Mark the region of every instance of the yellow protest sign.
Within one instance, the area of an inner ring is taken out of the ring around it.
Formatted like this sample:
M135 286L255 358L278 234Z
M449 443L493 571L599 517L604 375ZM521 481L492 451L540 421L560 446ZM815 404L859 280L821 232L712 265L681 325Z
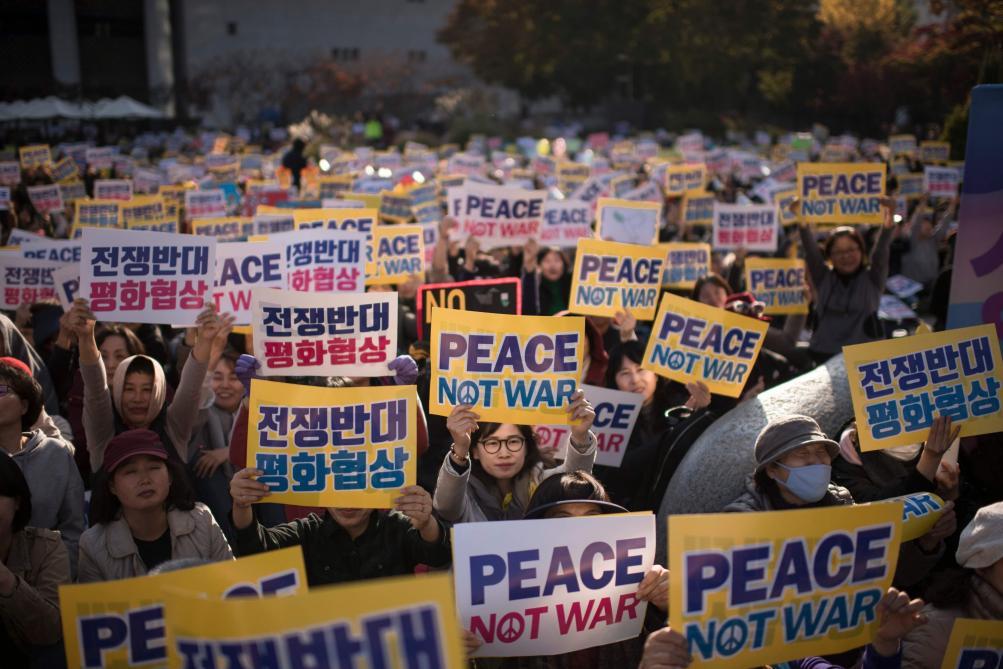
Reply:
M788 189L790 190L778 191L773 194L774 201L778 208L778 219L782 226L797 223L797 214L791 211L791 203L797 196L797 189Z
M710 669L738 669L848 650L868 644L877 628L877 605L890 585L898 560L902 508L892 503L767 512L669 516L669 625L687 638L695 666Z
M951 146L950 142L934 141L927 140L920 143L919 151L920 155L920 161L926 164L946 164L950 157L950 152Z
M766 322L664 292L646 350L642 367L665 377L684 383L697 380L704 382L712 392L732 397L740 397L760 351L768 326Z
M682 224L686 226L695 225L710 225L713 221L713 212L715 197L713 193L699 192L686 192L683 197L683 215Z
M747 290L753 293L757 301L762 302L765 306L764 313L772 315L789 314L808 314L808 300L805 293L806 279L805 261L798 259L785 259L748 257L745 261L745 280Z
M377 225L373 230L371 248L372 262L367 264L366 276L366 285L382 285L399 283L407 280L414 276L424 276L424 236L423 227L419 225Z
M121 206L123 202L115 200L78 200L75 206L74 227L122 227Z
M43 166L52 162L50 146L46 144L24 146L19 148L20 164L23 170L39 166Z
M618 312L630 311L638 320L650 320L654 318L660 288L665 257L664 251L656 246L643 246L581 238L578 242L572 281L569 310L579 314L614 317Z
M577 317L514 316L447 309L433 307L431 313L431 357L432 369L429 411L435 415L448 415L457 404L471 404L482 421L532 425L568 424L569 416L565 410L580 381L584 362L584 319Z
M379 210L381 202L381 196L377 194L350 191L342 196L349 200L354 200L363 202L366 208Z
M244 240L251 236L254 230L254 223L252 217L215 217L192 219L191 226L192 235L213 237L222 242L232 242Z
M934 493L922 492L887 499L875 503L893 502L902 504L903 509L901 542L906 542L915 540L927 533L933 527L943 514L945 510L945 501Z
M417 441L416 432L417 394L414 386L385 386L350 388L326 388L290 384L254 379L251 386L247 457L246 464L265 472L258 480L270 486L271 494L262 501L310 506L364 508L390 508L401 487L414 484L416 475Z
M607 198L598 198L596 212L596 239L640 245L651 245L656 243L660 227L661 203Z
M127 224L134 221L153 222L165 218L165 204L164 199L160 194L154 195L145 195L133 196L130 200L122 202L120 210L122 220Z
M799 216L802 222L824 225L835 224L880 224L884 221L879 199L885 194L886 169L884 163L807 163L799 162L797 166L797 187L800 204Z
M332 586L294 597L236 601L204 601L176 596L167 598L167 649L172 669L200 666L217 666L216 657L285 658L283 666L451 669L464 666L465 660L453 596L452 578L448 573L372 580L364 583Z
M306 591L307 584L302 549L294 547L239 559L214 563L153 576L144 576L107 582L59 586L60 611L68 666L88 669L142 667L147 669L167 666L164 623L164 601L168 590L181 590L211 599L239 597L243 606L249 596L272 595L290 595Z
M995 326L986 324L970 327L844 347L844 356L861 449L869 451L925 441L935 415L950 415L954 424L960 425L962 437L1003 431L1003 414L1000 410L1000 389L1003 384L1003 365Z
M666 257L666 265L662 281L664 287L672 289L692 289L697 280L711 273L711 245L707 243L691 242L671 242L659 244L658 248L664 252Z
M381 191L380 198L380 205L379 212L380 218L391 223L405 223L411 219L411 198L409 194L389 191Z
M940 669L992 669L1000 666L1003 661L1003 621L957 618L954 622Z
M704 192L707 179L707 171L706 164L695 164L671 165L666 168L663 186L666 197L677 197L691 193L696 194Z

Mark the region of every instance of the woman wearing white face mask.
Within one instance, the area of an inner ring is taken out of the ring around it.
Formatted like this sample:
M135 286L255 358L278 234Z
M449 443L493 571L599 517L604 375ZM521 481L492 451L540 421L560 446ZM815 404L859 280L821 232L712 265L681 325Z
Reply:
M747 486L746 492L724 509L729 512L760 511L853 504L853 499L849 491L831 482L831 462L840 450L838 444L826 436L816 422L810 417L793 415L770 423L760 432L755 444L756 469Z

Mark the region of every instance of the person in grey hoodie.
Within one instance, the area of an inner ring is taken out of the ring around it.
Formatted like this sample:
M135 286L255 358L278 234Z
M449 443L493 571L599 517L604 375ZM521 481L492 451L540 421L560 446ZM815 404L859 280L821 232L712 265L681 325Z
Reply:
M841 227L834 229L824 244L824 256L817 243L813 227L802 223L799 228L806 263L810 276L815 297L813 307L815 322L810 343L810 352L817 362L823 362L841 351L843 346L879 340L884 338L876 326L876 315L888 275L889 253L893 230L893 198L882 198L884 222L877 241L868 261L863 240L853 228Z
M58 437L49 436L41 429L33 429L43 409L42 389L39 383L33 378L27 365L14 358L0 358L0 448L19 466L28 482L32 498L32 512L28 525L49 530L58 530L70 556L71 574L75 575L79 539L85 528L83 482L74 460L74 450L71 444Z

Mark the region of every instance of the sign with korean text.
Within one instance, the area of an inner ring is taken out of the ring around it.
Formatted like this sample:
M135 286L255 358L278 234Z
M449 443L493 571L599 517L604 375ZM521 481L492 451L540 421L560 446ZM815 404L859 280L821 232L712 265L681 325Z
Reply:
M179 232L178 220L175 216L171 218L163 218L149 221L139 220L131 220L127 222L126 228L130 230L141 230L166 233L175 234Z
M60 212L64 210L64 204L62 196L62 192L58 184L51 184L49 185L27 186L27 192L31 203L42 216L46 216L52 212Z
M424 284L419 287L416 298L417 330L420 339L430 332L432 307L443 307L448 309L514 315L521 314L521 280L514 277L433 284Z
M661 204L643 201L635 201L600 198L597 205L596 218L596 237L602 240L641 245L650 245L656 243L660 226Z
M288 289L304 292L364 292L366 247L367 243L364 235L336 230L319 229L315 230L302 230L271 235L270 238L280 240L286 246Z
M88 166L98 170L111 168L117 151L115 147L107 146L109 147L88 147L85 151L85 159Z
M991 669L1003 663L1003 621L960 618L955 619L940 669Z
M562 248L574 248L580 238L590 238L594 235L592 227L593 215L591 204L573 200L549 200L544 203L543 214L543 224L537 241L542 245L554 246Z
M672 242L657 245L666 253L666 263L662 281L664 287L672 289L689 289L693 288L697 280L710 273L711 269L711 244L692 242Z
M687 226L694 225L703 225L712 224L714 220L714 214L715 196L711 193L698 193L694 192L685 194L683 200L683 224Z
M691 193L704 193L707 179L707 169L705 164L686 164L684 165L671 165L665 170L664 192L667 197L679 197Z
M34 167L43 166L52 162L50 146L46 144L32 145L20 147L19 150L20 164L23 169L29 169Z
M272 493L263 501L308 506L359 508L390 508L401 487L414 484L416 473L416 428L417 396L415 386L388 386L345 388L324 388L253 379L251 385L247 465L264 472L257 480L268 485Z
M102 200L100 199L127 201L133 198L133 184L131 180L125 179L99 179L94 182L94 199Z
M868 644L878 627L877 606L890 585L898 559L902 510L898 504L883 503L768 512L731 514L677 515L669 516L670 626L687 638L695 665L712 669L738 669L845 651Z
M424 232L420 225L378 225L373 229L372 250L372 262L367 271L366 285L380 285L400 283L416 276L424 277Z
M139 195L121 204L121 216L128 228L130 223L135 222L153 223L167 217L163 198L158 195Z
M52 170L52 177L55 182L64 182L79 178L79 170L77 165L72 158L67 156L53 165Z
M20 183L21 179L19 162L13 161L0 161L0 184L8 186L14 186Z
M251 311L252 291L257 288L285 289L287 285L285 247L279 241L269 240L255 243L241 242L217 244L215 274L211 296L219 313L228 313L234 316L236 325L251 325Z
M531 238L539 238L546 191L534 191L473 183L469 181L460 187L449 189L447 194L448 210L460 225L454 232L456 240L463 241L470 236L477 237L482 251L507 246L522 246Z
M598 386L582 385L585 395L594 408L596 416L592 429L597 438L598 443L595 465L620 467L638 416L641 411L644 397L639 393L627 392ZM570 433L570 427L566 425L542 425L534 428L537 444L540 449L555 449L558 459L564 459Z
M24 304L30 305L40 301L52 299L56 296L52 272L66 263L23 257L17 249L8 251L0 251L0 262L2 301L0 308L13 310Z
M123 223L121 216L121 202L109 200L105 201L91 200L83 200L76 203L75 208L74 227L100 227L115 228L122 227Z
M745 277L746 289L754 294L755 299L765 305L764 313L772 315L793 314L808 314L808 301L805 293L806 281L806 273L804 261L800 259L785 259L746 257L745 262Z
M712 244L714 249L721 250L744 248L751 251L772 252L777 249L777 211L774 204L754 204L746 205L715 202L713 206L714 215Z
M584 318L574 317L512 316L437 308L431 310L431 372L430 413L445 416L458 404L472 405L482 420L519 424L568 424L570 417L566 411L570 397L578 387L583 369Z
M896 175L897 189L896 196L910 200L920 199L926 190L925 180L925 174L913 173Z
M797 163L797 186L800 203L799 217L802 222L821 224L880 224L884 221L879 199L885 194L885 166L881 163Z
M210 293L215 269L215 240L187 235L142 231L87 228L83 230L80 296L89 300L91 309L99 320L159 324L192 325Z
M896 158L902 156L915 157L917 149L917 141L915 135L909 134L901 134L891 136L888 143L890 158Z
M58 587L67 666L85 669L141 667L145 669L168 667L165 644L165 599L173 592L181 591L200 597L200 607L210 600L239 598L242 606L262 596L286 596L306 592L307 584L302 551L298 546L248 557L192 567L177 571L106 582L64 585Z
M923 191L935 197L952 198L958 195L961 178L961 173L957 168L947 167L925 166L923 176Z
M861 450L868 451L920 442L926 439L934 418L939 415L951 416L953 423L961 426L961 436L970 436L1003 431L1003 414L1000 410L1000 389L1003 384L1003 364L994 328L989 324L901 338L885 342L876 342L843 347Z
M449 574L437 574L380 579L328 587L293 597L235 601L195 600L173 596L166 599L167 623L167 648L171 669L220 667L217 658L278 658L266 666L288 669L310 667L424 669L454 669L465 664ZM246 666L265 667L261 661Z
M654 562L655 542L654 516L650 514L624 514L600 516L457 524L453 529L454 569L457 607L461 624L483 643L473 657L508 657L554 655L633 638L639 635L648 605L637 598L637 587Z
M308 293L259 289L254 291L251 310L254 339L255 356L261 363L261 376L386 376L390 373L387 366L397 355L397 292L376 292L361 294L316 295Z
M223 217L227 215L227 202L225 192L220 188L204 190L185 190L184 195L185 214L187 219Z
M410 196L405 193L396 193L392 191L383 191L381 195L379 213L380 218L393 223L404 223L410 220L411 216L411 206L412 202Z
M630 312L639 320L650 320L654 318L660 289L666 253L656 246L645 246L592 239L581 239L578 244L572 280L569 310L578 314L614 317L618 312Z
M643 367L667 378L684 383L695 380L703 381L712 392L732 397L740 396L756 361L768 327L766 322L664 292L646 350Z

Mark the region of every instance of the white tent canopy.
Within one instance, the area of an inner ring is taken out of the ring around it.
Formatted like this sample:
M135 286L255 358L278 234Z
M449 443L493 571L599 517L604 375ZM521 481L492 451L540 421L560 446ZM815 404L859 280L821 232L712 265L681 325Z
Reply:
M124 95L114 99L102 99L94 103L84 102L80 103L63 100L52 96L28 101L19 100L9 103L0 102L0 121L27 120L38 120L62 118L75 119L124 119L133 118L156 119L166 118L164 112L139 102L132 98Z

